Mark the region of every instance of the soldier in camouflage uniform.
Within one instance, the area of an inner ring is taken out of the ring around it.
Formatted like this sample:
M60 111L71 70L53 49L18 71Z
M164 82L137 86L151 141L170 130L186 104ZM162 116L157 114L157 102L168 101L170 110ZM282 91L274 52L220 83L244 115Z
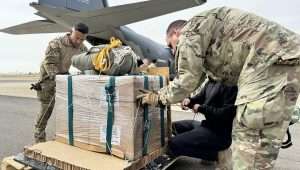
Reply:
M180 102L198 87L205 79L205 74L217 81L230 85L238 85L238 95L235 103L237 106L237 114L234 126L233 135L234 144L233 157L233 169L237 170L250 169L273 169L281 144L290 121L292 112L295 106L300 89L300 37L293 32L275 23L253 14L236 9L223 7L210 10L199 14L192 18L182 29L170 26L167 32L167 41L176 51L176 68L178 72L178 76L166 87L157 92L151 92L141 95L143 103L155 105L165 105Z
M36 89L38 98L41 103L40 111L37 117L35 124L35 130L34 135L36 143L41 142L45 142L46 138L45 128L53 110L55 102L55 85L56 87L55 78L56 74L67 74L71 64L71 60L72 56L83 52L87 51L86 47L83 45L83 41L84 41L88 32L88 28L84 23L79 23L74 26L71 33L68 33L64 36L53 39L55 40L50 41L45 53L45 57L41 64L40 71L40 80L38 84L40 88Z

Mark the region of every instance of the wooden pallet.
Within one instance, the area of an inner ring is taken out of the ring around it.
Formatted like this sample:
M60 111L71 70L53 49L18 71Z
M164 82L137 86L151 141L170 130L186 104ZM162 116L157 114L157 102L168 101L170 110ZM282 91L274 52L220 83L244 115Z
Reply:
M50 141L48 142L42 143L29 147L24 148L24 154L26 157L34 159L38 161L45 162L49 165L62 169L69 170L73 169L84 170L90 169L91 170L107 170L111 169L116 170L138 170L146 166L150 162L159 156L164 153L164 149L160 149L145 156L138 160L130 162L126 160L123 160L114 156L93 152L85 150L65 144L54 141Z

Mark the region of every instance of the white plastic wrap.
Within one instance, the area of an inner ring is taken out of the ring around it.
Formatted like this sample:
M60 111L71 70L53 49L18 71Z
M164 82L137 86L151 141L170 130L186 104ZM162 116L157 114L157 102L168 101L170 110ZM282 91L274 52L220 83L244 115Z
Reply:
M108 82L110 76L88 75L80 76L72 76L73 105L69 107L73 107L73 131L74 145L86 149L99 152L106 152L106 136L107 118L108 104L106 98L105 86ZM144 89L144 76L121 76L115 78L115 90L114 117L112 133L112 149L112 154L130 160L135 160L139 158L143 155L144 119L144 108L136 103L137 89ZM56 114L56 135L57 141L68 143L69 139L68 103L68 76L57 76L56 82L56 104L54 110L54 114ZM150 129L148 147L148 154L161 148L161 108L153 107L149 107L149 111ZM156 90L160 89L160 83L159 76L147 76L149 81L149 90ZM165 109L164 112L165 141L167 139L167 114ZM163 85L166 86L166 80L163 78Z

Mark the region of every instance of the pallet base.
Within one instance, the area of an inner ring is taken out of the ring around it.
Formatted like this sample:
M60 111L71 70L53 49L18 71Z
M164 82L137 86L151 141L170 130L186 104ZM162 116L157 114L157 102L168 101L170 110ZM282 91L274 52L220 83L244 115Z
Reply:
M47 162L47 164L58 168L68 170L72 169L85 170L89 169L90 170L97 170L101 169L105 170L107 169L122 170L137 170L142 168L146 166L150 162L159 156L164 153L164 148L151 153L136 161L128 162L130 161L120 159L114 156L99 153L83 150L79 148L68 145L54 141L49 142L41 143L24 149L24 153L25 157L31 158L43 162Z

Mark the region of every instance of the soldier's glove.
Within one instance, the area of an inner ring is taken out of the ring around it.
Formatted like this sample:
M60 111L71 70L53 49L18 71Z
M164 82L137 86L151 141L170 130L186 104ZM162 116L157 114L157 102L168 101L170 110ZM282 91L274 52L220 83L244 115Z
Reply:
M138 102L141 102L143 105L148 104L154 106L159 106L160 102L159 101L159 96L157 92L141 89L138 90L140 94L137 97Z
M41 83L40 82L36 82L38 83L31 84L30 90L42 91L40 90L42 90Z
M57 74L53 72L49 72L48 75L48 79L51 80L55 80L56 75Z

